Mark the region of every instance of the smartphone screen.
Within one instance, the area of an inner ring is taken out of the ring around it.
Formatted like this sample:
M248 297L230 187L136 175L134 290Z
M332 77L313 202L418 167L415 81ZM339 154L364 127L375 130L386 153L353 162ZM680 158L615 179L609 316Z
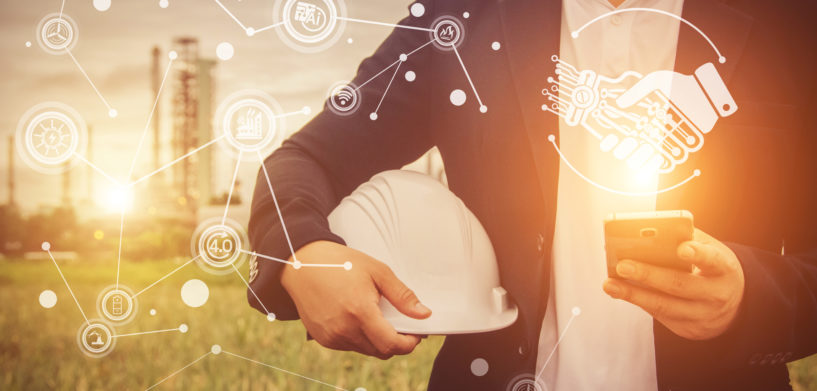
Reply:
M616 266L620 259L628 259L674 269L691 272L693 266L677 258L677 247L683 242L693 239L694 229L693 218L690 212L682 210L675 211L665 211L630 213L616 213L609 216L604 222L605 242L608 276L612 278L620 278L616 272Z

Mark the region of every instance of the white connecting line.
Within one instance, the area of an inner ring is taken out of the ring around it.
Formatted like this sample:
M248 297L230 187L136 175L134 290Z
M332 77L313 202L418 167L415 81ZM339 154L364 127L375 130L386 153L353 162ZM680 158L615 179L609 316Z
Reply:
M83 75L89 83L97 95L103 103L106 106L111 117L115 116L116 111L114 110L103 96L84 69L69 49L66 48L65 51L73 61Z
M234 357L284 373L294 376L341 391L348 391L350 390L303 375L278 367L255 360L249 358L232 352L221 350L222 349L215 344L211 350L179 369L147 388L145 391L148 391L154 388L205 358L211 355L217 355L222 353Z
M57 270L65 284L68 290L76 304L80 312L85 320L86 324L90 324L89 320L78 301L74 293L63 274L53 255L48 248L47 252L49 256L53 262Z
M538 383L542 374L549 363L554 354L562 340L565 336L570 326L574 320L580 313L579 307L573 307L572 314L565 326L555 345L549 354L544 363L542 367L537 374L534 380L535 383Z
M245 31L249 35L251 35L271 29L283 24L283 22L279 22L275 23L269 25L258 29L254 29L247 26L243 23L226 7L218 0L214 0L216 4L218 4L220 8L226 12L228 16L238 24L241 29Z
M176 331L181 332L181 327L176 327L178 328L165 329L140 332L129 333L125 334L117 334L110 336L113 338L144 335L151 334L162 333Z
M225 225L234 189L237 178L238 172L240 167L241 159L243 151L239 149L238 155L236 160L236 164L234 172L228 194L228 199L227 197L225 208L221 222L221 225L224 226Z
M246 254L260 258L281 263L287 264L292 266L296 266L296 268L307 267L315 267L338 268L346 268L347 266L343 264L325 264L307 263L303 263L299 261L290 261L266 255L251 251L240 249L239 251Z
M178 267L161 278L140 291L133 295L132 298L135 298L149 289L178 271L196 260L200 257L200 255L191 259L182 265Z

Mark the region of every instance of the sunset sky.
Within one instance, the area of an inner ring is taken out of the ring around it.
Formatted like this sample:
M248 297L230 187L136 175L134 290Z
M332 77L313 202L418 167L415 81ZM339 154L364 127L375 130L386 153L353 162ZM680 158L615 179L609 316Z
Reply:
M201 57L216 58L216 45L229 41L235 48L234 58L218 63L216 74L216 102L235 91L250 88L267 91L279 102L285 112L296 111L305 106L312 107L312 116L321 109L324 94L334 82L352 77L359 61L373 51L391 29L383 26L348 23L339 41L327 50L316 54L302 54L286 46L272 29L250 37L212 0L169 0L169 8L160 8L158 0L113 0L109 10L102 12L95 9L91 0L65 0L64 12L76 21L79 31L78 43L72 52L106 99L120 114L114 119L109 118L105 107L69 56L48 54L38 46L35 35L38 22L47 14L60 11L60 0L3 1L0 17L0 51L0 87L3 97L0 107L0 128L2 151L0 196L5 203L7 195L7 136L13 134L22 115L29 108L44 101L61 101L75 108L93 128L93 161L114 177L125 179L154 98L150 83L150 51L157 44L166 56L174 37L195 36L200 40ZM56 205L60 199L60 176L37 173L16 156L17 201L28 212L42 205ZM394 23L407 14L410 1L386 0L369 2L359 6L347 1L348 17ZM259 28L272 24L274 0L222 0L223 4L248 26ZM233 162L221 154L216 158L214 194L228 189ZM162 146L163 161L171 161L170 147L169 98L167 93L161 103L164 138ZM238 176L244 185L241 189L244 200L249 199L258 165L244 163ZM86 198L86 169L80 164L73 171L75 201ZM149 172L151 165L150 138L140 153L135 176ZM287 133L295 132L310 117L294 116L287 119ZM96 188L105 186L105 180L96 176Z

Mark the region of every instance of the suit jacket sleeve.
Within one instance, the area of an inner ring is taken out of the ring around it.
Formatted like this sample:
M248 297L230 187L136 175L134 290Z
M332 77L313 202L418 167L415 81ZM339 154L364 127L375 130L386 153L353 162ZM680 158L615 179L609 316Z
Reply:
M428 32L414 29L396 28L373 54L362 62L352 83L359 88L360 107L356 113L342 117L326 108L266 159L263 163L266 170L259 170L251 208L249 227L250 244L256 253L287 260L292 252L313 241L328 240L343 244L343 239L329 231L327 216L345 195L377 173L389 169L397 169L419 157L433 146L428 130L431 59L434 49ZM275 313L278 319L297 319L298 315L292 300L280 284L279 278L284 264L259 257L251 263L250 288L247 293L250 304L259 311ZM424 17L409 17L401 21L400 25L426 27L431 23L428 11ZM378 120L371 120L368 115L375 110L389 84L390 88L380 107ZM416 81L407 82L402 75L410 69L417 74ZM408 54L408 60L400 63L400 54ZM427 1L426 6L429 12L433 8Z
M817 155L813 152L817 145L817 120L810 112L813 102L817 102L817 76L810 74L803 77L805 86L814 86L802 96L806 99L800 107L797 150L791 150L792 172L779 173L790 177L787 199L773 201L786 203L787 224L783 251L779 253L766 251L740 244L727 243L741 262L745 279L744 297L737 317L727 332L716 338L704 341L690 341L677 336L656 321L655 326L656 339L667 346L664 357L657 357L658 363L673 373L675 389L713 389L712 385L721 385L719 389L735 389L735 385L745 379L740 389L774 389L775 385L756 384L767 373L787 370L782 364L817 353L817 246Z

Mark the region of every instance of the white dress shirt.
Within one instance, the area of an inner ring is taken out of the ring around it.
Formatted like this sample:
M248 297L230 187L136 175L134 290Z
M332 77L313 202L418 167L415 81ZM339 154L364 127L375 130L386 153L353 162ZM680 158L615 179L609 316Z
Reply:
M656 196L627 196L603 190L575 175L562 160L559 173L556 223L552 257L552 279L550 299L540 335L536 373L549 391L621 390L632 391L655 391L657 387L652 317L632 304L612 299L603 292L602 285L607 276L604 247L603 220L609 213L655 210ZM564 0L559 57L579 70L592 70L613 79L630 70L646 75L652 71L673 69L680 25L676 18L649 12L626 12L607 17L589 26L575 40L570 33L595 18L616 9L606 0ZM560 120L559 147L573 166L590 179L610 188L628 192L650 192L657 190L657 175L635 175L626 163L601 150L598 139L580 126L572 127ZM627 0L619 8L653 8L681 15L684 0ZM573 308L580 309L580 315L573 316ZM544 69L543 76L552 74L552 70Z

